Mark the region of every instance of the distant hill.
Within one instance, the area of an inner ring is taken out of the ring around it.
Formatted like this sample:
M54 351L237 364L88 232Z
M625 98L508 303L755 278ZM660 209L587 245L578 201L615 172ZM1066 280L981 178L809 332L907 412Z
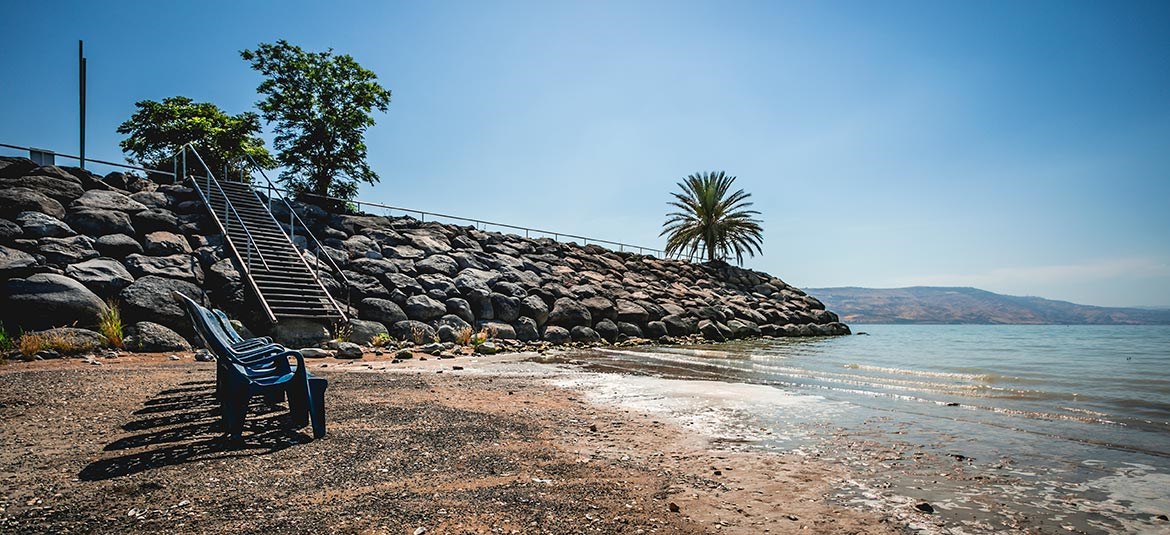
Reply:
M888 289L877 289L853 287L811 288L804 290L821 300L828 309L838 313L843 322L861 324L1094 324L1107 325L1130 324L1170 324L1170 309L1142 308L1117 308L1090 306L1034 297L1009 296L967 287L915 287Z

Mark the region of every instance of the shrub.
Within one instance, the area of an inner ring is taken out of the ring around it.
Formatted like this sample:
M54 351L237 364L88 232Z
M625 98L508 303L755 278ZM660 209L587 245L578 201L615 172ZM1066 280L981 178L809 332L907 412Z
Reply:
M473 332L472 328L468 326L459 329L456 333L456 338L455 340L457 344L465 346L471 344Z
M393 342L393 338L387 333L379 333L373 337L370 342L370 345L374 347L383 347L389 345Z
M2 323L0 323L0 351L7 352L13 350L15 347L12 336L6 331L6 329Z
M18 342L18 349L21 354L28 357L44 350L53 350L63 354L69 354L96 349L91 346L69 337L59 330L46 331L22 334Z
M352 338L353 328L349 323L338 322L333 324L334 340L338 342L348 342Z
M426 335L427 330L425 326L414 324L411 328L410 341L417 345L433 342L438 342L437 338L433 336L429 339Z
M99 315L98 321L99 330L108 340L111 346L119 348L124 347L123 336L124 325L120 314L120 310L117 302L111 299L106 302L107 307L105 311Z

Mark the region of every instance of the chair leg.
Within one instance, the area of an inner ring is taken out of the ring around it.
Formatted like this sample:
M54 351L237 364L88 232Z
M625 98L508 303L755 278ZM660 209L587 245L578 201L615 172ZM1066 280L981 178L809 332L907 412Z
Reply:
M235 441L241 440L243 429L245 424L248 411L248 404L250 396L247 384L236 384L231 390L229 395L232 406L228 418L229 423L227 432L230 438Z
M309 423L309 414L310 400L306 385L300 381L295 380L288 383L287 388L287 395L289 410L293 427L296 429L302 428Z
M312 376L309 380L309 400L312 413L312 420L313 434L315 439L322 438L326 432L325 406L324 404L325 394L328 384L326 379Z
M265 402L270 405L275 405L284 402L286 398L285 391L283 390L278 390L276 391L271 391L265 392L264 397Z

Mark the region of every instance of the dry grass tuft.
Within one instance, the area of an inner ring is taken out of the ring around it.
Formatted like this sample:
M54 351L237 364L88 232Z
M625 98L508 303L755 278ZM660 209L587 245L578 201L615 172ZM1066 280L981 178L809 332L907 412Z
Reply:
M106 301L107 306L106 311L100 314L98 320L99 332L105 336L109 342L111 346L119 348L124 347L123 334L124 327L119 308L118 303L112 299Z

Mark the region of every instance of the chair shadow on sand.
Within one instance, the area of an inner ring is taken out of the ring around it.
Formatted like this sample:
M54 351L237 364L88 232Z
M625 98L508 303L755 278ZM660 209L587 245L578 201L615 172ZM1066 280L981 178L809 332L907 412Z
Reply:
M291 420L287 407L282 404L267 403L259 396L251 403L242 441L232 442L224 435L219 403L215 397L213 381L185 382L177 388L164 390L144 403L144 407L132 413L139 418L122 425L124 431L139 433L114 440L103 448L106 452L147 449L90 463L78 474L81 481L96 481L140 473L162 467L215 459L269 454L291 446L311 442L313 437L290 428Z

